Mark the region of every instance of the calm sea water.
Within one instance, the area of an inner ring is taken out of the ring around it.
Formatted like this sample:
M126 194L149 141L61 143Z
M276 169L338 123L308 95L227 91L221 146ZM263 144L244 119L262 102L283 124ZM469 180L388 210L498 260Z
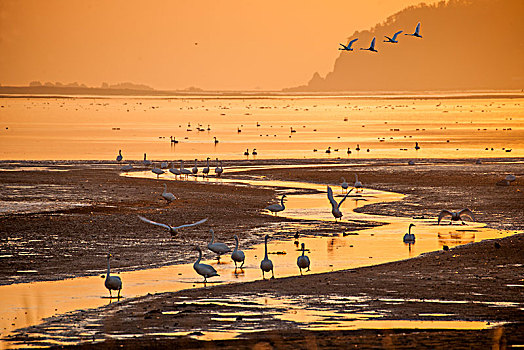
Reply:
M245 159L246 148L251 159L253 147L257 150L257 159L282 158L403 158L524 157L524 98L434 98L379 99L338 97L255 97L238 96L217 98L201 97L138 97L4 98L0 98L0 160L114 160L121 148L125 160L141 160L145 152L151 160L204 159L208 157L226 159ZM178 143L170 143L170 136L175 137ZM419 142L420 150L415 150L415 142ZM325 153L330 146L331 153Z

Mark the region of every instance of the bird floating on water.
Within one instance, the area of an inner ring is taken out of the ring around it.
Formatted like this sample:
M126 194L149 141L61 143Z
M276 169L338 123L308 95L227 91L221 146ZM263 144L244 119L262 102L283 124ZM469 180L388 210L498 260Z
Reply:
M416 142L415 147L414 147L417 152L420 148L419 144L417 143L419 142Z
M207 221L208 219L206 218L196 222L190 224L186 224L178 226L173 226L166 224L156 222L148 219L139 215L137 216L143 221L150 224L162 227L167 228L173 237L175 237L178 232L178 230L183 228L195 226L203 223Z
M239 240L237 235L234 235L234 240L235 238L236 244L234 250L231 256L232 259L235 263L235 270L237 267L237 262L239 263L241 262L240 268L241 270L244 264L245 256L245 255L243 251L242 250L238 250L239 244Z
M305 243L301 243L301 245L302 255L297 258L297 264L299 268L301 276L302 274L302 269L308 269L305 271L310 271L310 261L308 257L309 256L305 256Z
M339 50L347 51L351 51L355 50L351 47L355 41L356 42L359 39L357 38L350 41L349 40L347 45L339 44L343 47L338 49Z
M109 254L107 256L107 272L105 280L105 287L109 290L110 294L110 298L112 298L112 294L111 291L114 290L118 290L118 296L116 297L120 298L120 294L122 287L122 282L119 276L110 276L110 259L113 255Z
M176 200L176 198L172 193L168 192L167 191L167 186L164 182L164 190L161 196L168 202L166 203L170 203L175 200Z
M264 208L270 211L276 215L276 213L281 211L285 210L284 199L286 196L286 194L284 194L283 196L282 194L281 203L279 204L273 204L266 207Z
M411 233L411 228L416 225L411 223L409 226L408 231L403 237L403 242L409 244L414 244L415 242L415 235Z
M253 154L254 156L258 154L256 150L256 148L254 148L252 152L252 156Z
M123 157L121 153L121 150L119 150L119 153L117 157L116 156L116 161L119 162L121 162L123 159Z
M218 254L217 260L220 262L220 256L223 254L230 252L231 250L225 243L219 242L214 242L214 230L210 228L210 232L212 236L210 243L207 245L208 249L217 254Z
M338 202L334 199L333 192L330 186L327 186L327 195L332 207L332 214L334 217L336 222L337 217L340 220L343 215L340 209L341 204L342 204L351 192L354 189L352 189L346 193L346 194L341 201L337 203Z
M267 272L271 271L272 275L271 279L274 279L273 264L271 260L268 257L267 240L268 242L269 235L265 235L265 254L264 258L261 262L260 267L262 271L263 277L264 280L265 278L264 273Z
M207 283L207 278L213 277L215 276L219 276L219 275L215 269L211 265L200 263L200 262L202 258L202 253L201 248L197 246L193 249L198 250L199 256L197 260L193 265L194 270L200 275L204 277L204 283Z
M470 209L466 208L456 212L452 212L448 210L442 210L439 215L438 218L438 224L439 226L441 220L446 217L450 215L450 222L449 224L451 225L453 221L459 221L459 220L464 224L465 224L462 219L461 216L466 216L475 221L474 215L472 211Z
M391 43L398 43L397 37L399 37L397 36L403 32L402 30L400 31L399 31L395 33L394 34L392 38L388 37L390 36L384 36L389 40L384 40L384 42Z
M404 35L413 36L420 38L422 38L422 36L420 34L420 29L421 23L419 22L416 27L415 32L411 34L409 33L404 34Z
M196 176L197 176L198 170L197 164L198 160L196 159L195 158L195 162L194 166L191 171L192 171L193 175Z
M375 49L375 38L372 39L372 40L369 48L360 48L360 50L366 50L374 52L378 52L379 51Z

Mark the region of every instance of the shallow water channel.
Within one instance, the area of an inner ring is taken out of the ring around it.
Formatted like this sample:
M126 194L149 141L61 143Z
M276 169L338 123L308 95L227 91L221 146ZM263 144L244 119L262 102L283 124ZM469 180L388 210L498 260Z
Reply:
M313 233L283 240L269 240L268 247L276 278L300 274L296 262L299 253L298 243L304 243L311 261L311 271L306 273L318 273L358 267L405 259L427 252L441 249L443 245L452 246L511 235L514 231L500 231L487 228L481 223L470 223L466 226L460 225L436 225L436 218L416 219L378 216L355 213L353 209L366 204L401 200L403 195L388 192L366 189L357 194L351 194L342 205L343 222L351 221L362 222L368 221L379 222L382 226L356 231L346 231L344 225L334 223L324 184L317 184L257 179L250 180L226 178L217 180L211 179L204 181L212 185L216 182L224 184L276 187L280 194L287 193L286 210L278 215L297 220L291 224L298 231L306 219L310 228L311 222L333 222L333 228L319 236ZM76 310L100 307L112 301L106 297L108 293L100 276L91 276L57 281L14 284L0 287L0 332L3 337L17 329L40 323L43 318ZM203 287L203 278L193 271L193 260L186 264L119 273L123 283L122 295L126 298L155 293ZM234 265L229 256L223 256L219 265L216 260L205 262L213 265L221 276L209 279L207 286L216 284L251 281L263 278L259 266L264 254L264 243L250 247L239 247L247 254L244 269L235 271ZM447 322L443 324L433 321L426 321L434 323L405 323L406 328L432 328L477 329L487 327L484 322ZM352 329L391 327L368 317L351 325ZM402 238L410 223L415 223L412 233L416 234L416 243L409 246L403 243ZM260 235L279 232L279 224L272 224L265 228L252 233ZM291 310L284 317L291 319L302 319L307 316L304 311ZM126 176L145 177L155 176L149 172L132 172ZM232 238L217 232L219 240L232 245ZM342 198L341 186L332 186L338 201ZM211 332L205 338L222 338L228 335ZM162 179L175 179L170 175L163 175ZM0 347L13 346L6 343L0 342ZM307 194L301 194L298 190L308 190Z

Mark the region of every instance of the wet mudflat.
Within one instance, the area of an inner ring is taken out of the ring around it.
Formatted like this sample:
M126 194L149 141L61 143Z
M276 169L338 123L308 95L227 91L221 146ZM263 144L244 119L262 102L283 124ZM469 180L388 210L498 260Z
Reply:
M284 289L274 292L270 291L265 291L268 287L275 286L278 288L283 287L278 285L277 280L279 283L282 279L278 279L270 282L265 281L272 284L265 285L258 291L264 295L260 296L267 298L270 300L275 300L277 301L274 308L278 310L284 308L282 305L290 305L294 303L300 305L303 299L307 299L308 306L311 302L310 298L305 298L299 297L301 298L292 297L288 296L289 292ZM461 308L457 311L452 312L451 310L448 312L437 312L434 310L424 310L425 309L418 304L421 304L416 297L411 297L407 299L400 298L401 300L397 300L398 298L386 298L389 302L393 303L398 302L399 304L414 303L415 307L422 309L422 311L417 313L423 315L418 317L423 318L427 320L427 317L432 318L440 319L445 318L445 320L463 320L467 319L460 315L465 312ZM507 192L503 192L505 198L500 198L501 196L490 204L481 202L480 200L477 207L471 208L477 212L481 211L480 212L480 216L484 215L488 216L491 209L491 212L498 210L500 210L501 203L497 201L505 200L504 205L506 205L508 198L511 199L514 195L513 199L519 199L519 193L515 191L521 189L517 183L517 185L502 189L497 187L498 193L504 190ZM330 319L334 322L337 321L338 322L342 318L351 320L353 316L351 314L338 317L338 321L336 315L336 308L330 307L332 308L326 308L318 310L318 313L313 312L312 314L304 315L302 316L308 316L312 323L312 324L318 321L319 323L325 322L321 319L324 317ZM472 188L478 187L478 192L483 192L486 188L493 189L493 184L489 185L490 178L495 178L499 175L494 173L494 170L491 171L489 167L485 167L482 171L485 173L481 178L480 184L472 184L468 186L468 190ZM376 165L374 171L384 169L388 170L383 172L388 175L384 175L385 178L391 176L392 181L394 179L395 180L390 183L394 183L398 182L398 179L402 179L405 175L406 179L410 174L406 174L402 175L403 171L401 166L398 166L396 169L402 169L396 171L394 166L390 165ZM181 327L173 327L163 332L156 332L159 333L166 333L164 336L169 337L187 334L188 331ZM375 313L369 311L371 310L362 309L358 309L353 310L353 314L359 315L357 317L363 317L360 315L374 315L374 314L378 315L383 319L387 319L387 313L377 313L374 309L370 311L375 311ZM337 182L337 175L336 171L344 171L342 170L337 170L333 173L326 171L321 171L322 176L326 176L324 179L318 178L319 182L329 183L330 181ZM205 337L212 338L212 334L219 333L219 334L215 336L215 339L219 339L221 337L220 333L223 333L223 326L222 329L215 327L210 323L209 327L207 328L208 332L202 332ZM293 170L286 170L280 173L276 171L273 171L271 176L273 176L277 178L286 179L292 178L293 180L295 179L291 177L297 177L297 175L293 175ZM520 221L510 218L505 218L502 214L501 218L498 222L506 225L503 227L509 228L516 224L517 228ZM514 273L519 273L520 269L518 261L519 257L517 254L514 258L513 265L517 266L510 266L513 264L504 264L507 265L505 268ZM422 274L425 275L424 269L426 265L418 266L417 271L422 271L418 273L420 274L413 273L403 277L397 275L396 278L401 279L406 278L413 277L413 274L418 277ZM99 325L97 327L96 322L101 322L106 326L108 320L107 315L103 315L105 316L99 319L88 327L93 327L93 329L98 329L97 332L100 332ZM276 317L277 322L274 320L269 323L273 323L278 324L278 322L285 322L298 323L291 320L289 320L285 313L280 313L285 316ZM69 329L68 326L61 326L55 325L56 332L61 333L57 331L62 329L61 335L57 335L58 338L63 335L66 330ZM503 302L504 307L508 307L506 303L511 303L508 305L512 305L516 302L509 299L507 300L501 300L500 296L495 302ZM223 299L228 300L235 297L236 293L230 292L229 291L229 295L224 295L219 298ZM514 172L519 169L519 164L515 165L509 165L506 171L510 171ZM512 286L518 290L520 284L523 284L516 281L508 281L508 285ZM197 186L195 187L202 186L197 183L195 184L185 184L185 182L179 181L176 186L182 187L186 185ZM271 220L275 222L283 219L275 218L270 218L261 214L261 220ZM170 315L174 317L175 312L177 315L180 310L172 309L167 311L166 315ZM429 186L435 188L434 194L438 192L436 189L438 186L430 182L432 181L427 181L426 190ZM131 330L127 329L123 331L118 331L115 333L123 333L125 338L125 334L135 334ZM475 315L470 319L473 321L479 322L479 319L482 320L477 314L473 314ZM447 173L449 174L454 172L452 171L456 171L456 166L451 172L446 169L438 170L443 173ZM274 201L270 190L268 197L269 201L261 205L263 207L266 203ZM55 322L63 322L67 323L67 317L63 318L59 317ZM462 203L458 203L458 201L451 203L447 204L456 205L452 208L459 208ZM335 279L337 275L333 276L327 274L328 282L334 282L330 279ZM326 292L324 287L322 291L317 290L317 293L330 295L330 293ZM137 181L140 183L148 183L148 180L132 179L133 181ZM404 319L413 319L413 315L406 315L406 318L403 317L401 313L398 314ZM107 176L109 172L103 173L105 172L101 171L102 175L100 176L105 176L103 181L107 181ZM221 317L227 320L229 316L234 317L228 314L226 315L218 316L219 320ZM153 311L149 316L151 316L156 313L159 313L153 309L148 309L147 312ZM433 300L439 300L448 301L451 299L443 298L438 298L438 297ZM112 307L117 308L121 306L124 308L126 308L122 302L118 304L119 306L111 306ZM480 271L476 271L476 275L480 276L485 272L481 270ZM459 304L465 300L461 299L457 299L459 303L450 303L454 306L454 304ZM299 176L305 175L304 170L305 169L301 169ZM83 172L83 175L89 178L89 172ZM470 191L469 195L472 195L478 197L478 193L473 192L473 195ZM82 319L84 318L77 315L72 319ZM494 323L496 319L487 317L486 319L490 320ZM36 330L35 329L34 334L40 333L44 328L40 329L40 331ZM284 225L290 224L288 220L284 219ZM295 228L291 228L291 225L288 233L293 232ZM295 291L296 286L292 287L288 286L288 287ZM366 169L359 169L359 176L361 171L366 171ZM514 311L515 306L511 306L510 310ZM213 307L209 308L212 315L213 313ZM170 241L169 237L164 237L166 241ZM207 237L202 237L202 241L206 241ZM54 333L50 331L52 327L47 330L49 330L48 334ZM87 316L86 320L95 320L88 317ZM149 332L141 332L141 334L149 334ZM106 216L112 216L111 215L101 216L106 220ZM49 215L50 214L38 214L41 216ZM310 286L314 284L308 282L307 285ZM203 304L209 303L204 299ZM293 308L288 306L287 309L293 310ZM436 272L429 271L431 277L431 273L438 273ZM375 278L379 279L385 277L383 276ZM160 335L154 337L162 337L163 335L159 334ZM156 182L156 184L150 185L158 187ZM488 251L484 252L489 254L492 252ZM221 289L213 288L213 291ZM277 306L279 302L281 302L281 306ZM476 307L478 303L472 303ZM89 332L86 333L91 336L93 335ZM396 204L391 203L393 208ZM221 188L226 186L215 186ZM154 192L156 193L158 190L155 188ZM315 229L314 227L311 227L311 231ZM309 276L306 278L311 278L315 276ZM307 295L307 293L303 293L300 295ZM238 317L238 314L235 318L235 322L237 322L236 318ZM262 328L257 329L260 330L264 330L263 326ZM500 168L500 164L495 165ZM249 298L253 297L250 294L248 297ZM197 333L195 336L196 337L200 336ZM375 184L374 187L380 187ZM149 193L152 193L152 187ZM224 223L227 223L227 220L224 220ZM353 229L348 228L350 232ZM163 312L161 308L157 309ZM78 337L75 334L73 338ZM382 304L379 309L383 308ZM427 176L431 180L431 176ZM132 199L136 200L136 196ZM153 210L153 208L149 208L149 210ZM144 230L148 230L147 226ZM191 260L194 258L189 258L187 259ZM117 267L120 267L119 264L118 262ZM136 266L132 266L132 268L136 268ZM103 267L99 271L103 271ZM291 300L288 304L287 300ZM130 305L134 305L133 301ZM479 310L474 312L479 312L482 314ZM368 210L367 207L363 210ZM518 312L519 307L516 307ZM240 313L240 317L244 318L243 317ZM226 190L221 189L222 192ZM518 210L518 204L513 206L517 206ZM190 252L189 251L189 255L192 256ZM205 334L209 333L207 337ZM316 318L319 320L315 321L315 319ZM466 176L466 180L470 180L467 178ZM127 179L122 181L128 181ZM409 202L409 196L407 200ZM506 209L502 209L503 212ZM57 213L51 213L51 215ZM319 225L316 222L315 225ZM502 245L503 248L506 245ZM450 263L447 260L446 263ZM497 279L499 276L497 273ZM360 287L363 284L359 284ZM241 289L239 286L239 292ZM391 290L395 290L393 287ZM220 294L220 291L216 292ZM355 295L351 295L352 298ZM394 299L392 301L388 299ZM438 305L438 302L434 303ZM377 305L374 305L376 309ZM120 310L119 308L115 312ZM492 308L487 310L493 310ZM368 319L373 317L367 317ZM513 319L510 316L509 319ZM216 320L210 320L214 322ZM231 325L227 326L231 328ZM383 328L383 326L377 328ZM459 328L457 325L455 328ZM96 257L99 259L100 256ZM391 265L389 268L392 269ZM487 266L491 269L492 267ZM434 205L433 203L429 205ZM222 286L218 288L223 288ZM205 296L208 298L210 296ZM326 304L325 302L321 304ZM250 311L249 309L245 311ZM507 315L503 313L502 315ZM363 178L363 182L365 181ZM387 181L381 180L385 182ZM21 215L23 216L27 214ZM437 295L440 297L441 295ZM315 305L314 303L311 305ZM89 325L89 321L87 324ZM483 208L479 209L476 208ZM450 276L447 277L451 278ZM312 180L315 181L315 179ZM108 196L111 197L111 195ZM484 207L481 206L484 205ZM373 206L370 207L373 208ZM322 285L322 283L319 284ZM153 317L150 318L153 319Z

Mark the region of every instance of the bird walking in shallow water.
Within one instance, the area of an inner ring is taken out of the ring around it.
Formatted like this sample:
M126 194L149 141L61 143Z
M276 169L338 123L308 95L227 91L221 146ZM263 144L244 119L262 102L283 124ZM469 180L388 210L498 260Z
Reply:
M355 180L356 178L354 185L355 190L356 188L356 192L362 191L363 186L361 182L358 180L358 176L359 175L355 174Z
M453 221L461 221L464 226L465 224L463 220L462 221L462 216L466 216L475 221L474 215L472 211L470 209L466 208L456 212L452 212L448 210L442 210L439 215L438 218L438 225L440 224L441 220L445 217L450 216L450 222L449 224L451 225Z
M210 242L207 246L209 250L210 250L218 255L217 259L219 264L221 255L230 252L230 248L224 243L218 242L214 242L214 230L210 228L210 232L212 236L212 238Z
M346 181L344 177L341 177L342 182L341 185L342 190L347 192L349 185Z
M199 256L197 260L193 265L194 270L200 275L204 277L204 283L207 283L207 278L213 277L216 276L220 276L217 272L211 265L200 263L202 256L202 252L200 248L201 247L196 246L194 249L199 252Z
M232 259L235 263L235 271L237 267L237 262L240 263L241 263L240 268L241 270L244 264L245 256L245 255L243 251L238 249L239 245L239 240L237 235L234 235L234 238L236 242L235 248L231 256Z
M209 158L210 160L209 156L206 160L206 167L204 167L202 171L203 175L203 177L206 176L210 175L209 174L210 169L209 164Z
M265 235L265 254L264 258L261 262L260 267L262 271L263 277L264 280L265 278L264 273L267 272L271 271L272 275L271 279L274 279L273 264L271 260L268 257L267 240L268 242L269 235Z
M305 256L305 243L302 243L301 245L302 255L297 258L297 264L299 268L301 276L302 274L302 269L308 269L305 271L310 271L310 261L308 257L309 256Z
M281 203L279 204L273 204L266 207L264 208L270 211L276 215L276 213L281 211L285 210L284 199L286 197L285 193L283 196L282 194Z
M109 290L110 294L110 298L112 298L112 294L111 291L114 290L118 290L118 294L117 298L120 298L120 294L122 287L122 282L119 276L110 276L110 259L113 255L109 254L107 256L107 272L105 282L105 287Z

